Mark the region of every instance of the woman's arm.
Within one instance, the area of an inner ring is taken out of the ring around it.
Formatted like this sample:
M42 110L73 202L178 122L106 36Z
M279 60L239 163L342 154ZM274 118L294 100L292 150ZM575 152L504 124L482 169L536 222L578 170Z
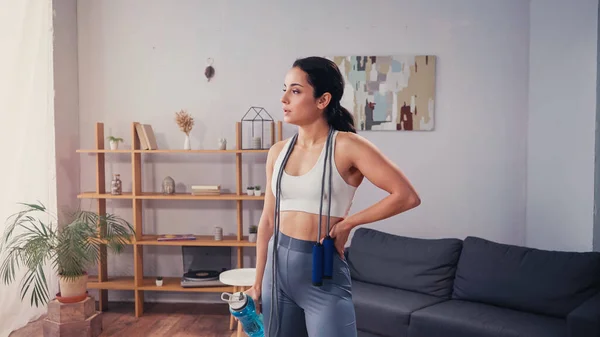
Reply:
M271 178L272 178L274 162L282 148L282 141L273 145L269 151L267 156L266 171L266 180L265 197L263 209L261 217L259 221L257 236L256 250L257 254L256 259L256 275L254 285L254 287L260 290L262 286L262 282L267 259L268 243L273 233L274 227L274 213L275 199L271 189Z
M348 133L342 140L340 144L345 155L349 156L351 163L355 167L372 183L379 188L388 192L390 194L373 205L350 216L342 221L348 230L360 225L374 222L388 218L411 209L420 205L421 200L414 188L398 167L381 153L374 145L364 138L356 134Z

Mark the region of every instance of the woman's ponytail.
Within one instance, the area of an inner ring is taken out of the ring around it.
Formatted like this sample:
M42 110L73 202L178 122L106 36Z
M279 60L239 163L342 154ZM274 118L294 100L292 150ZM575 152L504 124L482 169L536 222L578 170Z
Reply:
M339 102L332 102L332 104L326 111L326 118L329 125L335 130L356 133L355 125L353 116L345 107L341 106Z

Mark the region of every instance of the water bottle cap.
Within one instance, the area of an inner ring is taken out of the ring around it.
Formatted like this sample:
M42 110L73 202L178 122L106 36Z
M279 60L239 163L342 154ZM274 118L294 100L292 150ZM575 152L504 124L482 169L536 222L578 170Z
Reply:
M234 310L239 310L243 308L247 303L247 296L242 292L237 292L232 294L224 292L221 296L221 299L229 304L230 308Z

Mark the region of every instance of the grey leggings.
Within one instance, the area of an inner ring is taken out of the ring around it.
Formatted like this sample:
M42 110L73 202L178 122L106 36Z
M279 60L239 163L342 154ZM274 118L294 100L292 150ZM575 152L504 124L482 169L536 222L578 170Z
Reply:
M347 262L336 253L333 262L333 279L324 279L322 287L313 286L311 281L312 265L312 248L315 242L296 239L279 232L277 280L279 284L279 320L272 325L273 330L278 330L278 335L274 336L274 332L270 335L268 330L271 311L272 268L273 238L269 241L267 259L263 280L261 308L264 316L265 336L281 337L357 337L354 305L352 301L350 273ZM279 323L279 330L275 327Z

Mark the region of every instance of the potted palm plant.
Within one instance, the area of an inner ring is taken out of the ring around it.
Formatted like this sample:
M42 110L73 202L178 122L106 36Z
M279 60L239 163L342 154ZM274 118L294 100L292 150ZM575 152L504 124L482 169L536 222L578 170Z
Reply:
M23 204L25 209L9 217L9 223L0 241L0 256L4 256L0 269L0 278L5 285L14 282L17 269L22 266L27 270L22 280L20 294L22 300L31 288L31 306L45 305L50 298L44 266L48 262L59 277L59 291L56 295L57 300L64 303L82 300L87 296L87 268L97 263L101 253L101 248L104 244L113 252L120 253L135 233L131 225L126 221L112 214L100 215L90 211L79 210L69 215L65 224L51 221L56 218L43 204Z

